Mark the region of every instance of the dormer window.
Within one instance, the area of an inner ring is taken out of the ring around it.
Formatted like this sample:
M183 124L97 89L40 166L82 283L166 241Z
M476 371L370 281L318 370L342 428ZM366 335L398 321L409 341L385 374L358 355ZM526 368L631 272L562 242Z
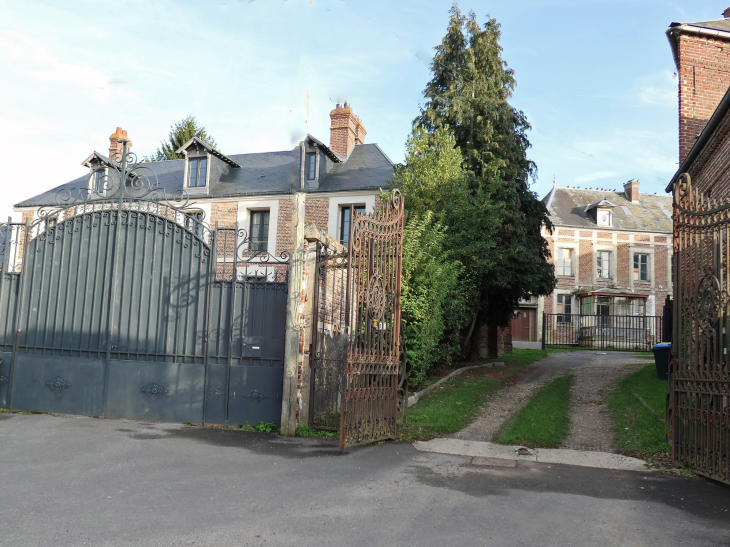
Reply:
M306 180L311 181L316 179L316 165L317 153L307 153L306 158L305 170L306 172Z
M606 209L598 209L597 214L597 224L600 226L612 226L612 214L610 210Z
M613 227L613 217L612 210L616 205L605 199L603 199L598 202L587 206L585 210L587 216L593 220L598 226Z
M189 160L188 181L188 187L206 187L207 163L207 158L194 158Z
M104 191L104 185L105 169L101 168L103 169L98 169L93 172L92 187L95 192L100 193Z

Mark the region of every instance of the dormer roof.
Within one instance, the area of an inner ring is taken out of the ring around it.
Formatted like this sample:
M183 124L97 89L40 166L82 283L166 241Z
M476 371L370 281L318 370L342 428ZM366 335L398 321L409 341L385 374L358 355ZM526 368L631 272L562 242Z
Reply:
M602 199L597 202L587 205L585 211L587 212L593 209L600 208L613 208L617 206L606 199Z
M92 168L95 159L97 163L100 163L110 167L118 167L117 162L95 151L90 155L80 164L85 167Z
M240 168L241 166L233 160L210 146L197 137L192 137L175 152L179 154L185 152L191 145L196 144L204 148L207 152L232 166L236 168Z
M336 163L340 163L347 159L334 151L328 146L323 143L314 137L310 134L307 134L307 139L315 144L328 155L332 161Z

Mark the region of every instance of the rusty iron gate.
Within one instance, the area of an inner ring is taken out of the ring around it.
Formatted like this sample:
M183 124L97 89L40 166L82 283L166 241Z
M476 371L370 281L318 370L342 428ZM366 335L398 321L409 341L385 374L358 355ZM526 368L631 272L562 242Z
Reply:
M310 394L310 426L340 431L340 448L395 437L400 376L400 303L403 224L403 199L398 191L394 191L389 200L380 210L370 215L352 209L348 249L333 250L318 244L313 308Z
M716 200L702 196L692 185L689 175L683 173L674 189L674 326L667 407L667 430L676 463L711 478L730 483L730 371L728 351L730 342L730 200Z
M252 249L246 231L227 227L211 231L184 193L168 199L151 170L142 164L129 163L126 153L109 164L106 177L94 188L81 188L75 196L67 189L57 194L58 207L41 209L33 222L5 225L0 234L0 407L21 410L200 423L237 423L280 422L283 369L287 255L276 257Z

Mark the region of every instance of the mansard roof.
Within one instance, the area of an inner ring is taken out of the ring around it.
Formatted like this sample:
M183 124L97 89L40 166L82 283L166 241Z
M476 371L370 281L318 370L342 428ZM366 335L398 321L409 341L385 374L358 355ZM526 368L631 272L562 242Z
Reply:
M214 198L231 198L262 195L291 194L298 190L300 177L300 147L291 150L272 152L240 154L227 156L231 162L239 166L220 176L219 180L212 182L209 193L204 196L195 196L196 201ZM336 160L316 190L307 190L308 193L343 192L368 190L389 187L388 179L393 175L394 165L377 144L355 145L347 158L336 155ZM185 159L143 163L145 167L154 172L160 185L170 195L183 188ZM87 187L89 174L85 173L76 179L19 203L14 207L29 207L54 206L56 193L62 189L74 190ZM330 149L318 141L322 148Z
M618 230L672 233L672 200L670 196L650 194L640 194L638 203L629 201L623 192L566 188L555 187L543 200L548 209L549 216L554 225L607 230ZM598 226L588 213L592 205L597 205L602 202L609 202L612 206L613 223L611 227Z

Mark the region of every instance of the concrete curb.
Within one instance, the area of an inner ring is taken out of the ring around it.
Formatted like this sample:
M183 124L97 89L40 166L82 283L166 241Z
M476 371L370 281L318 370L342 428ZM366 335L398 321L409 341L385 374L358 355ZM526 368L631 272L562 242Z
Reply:
M439 438L424 442L414 441L413 446L419 451L479 458L495 458L495 459L572 465L596 468L635 471L646 471L650 469L643 460L611 453L562 449L529 449L529 455L518 455L517 450L519 446L500 445L494 443L478 441L469 441L447 438Z
M420 399L424 395L430 391L438 387L449 379L466 371L471 369L484 368L489 368L497 366L505 366L505 362L494 362L488 363L463 367L458 369L431 385L418 392L408 397L407 406L409 408L416 404Z

